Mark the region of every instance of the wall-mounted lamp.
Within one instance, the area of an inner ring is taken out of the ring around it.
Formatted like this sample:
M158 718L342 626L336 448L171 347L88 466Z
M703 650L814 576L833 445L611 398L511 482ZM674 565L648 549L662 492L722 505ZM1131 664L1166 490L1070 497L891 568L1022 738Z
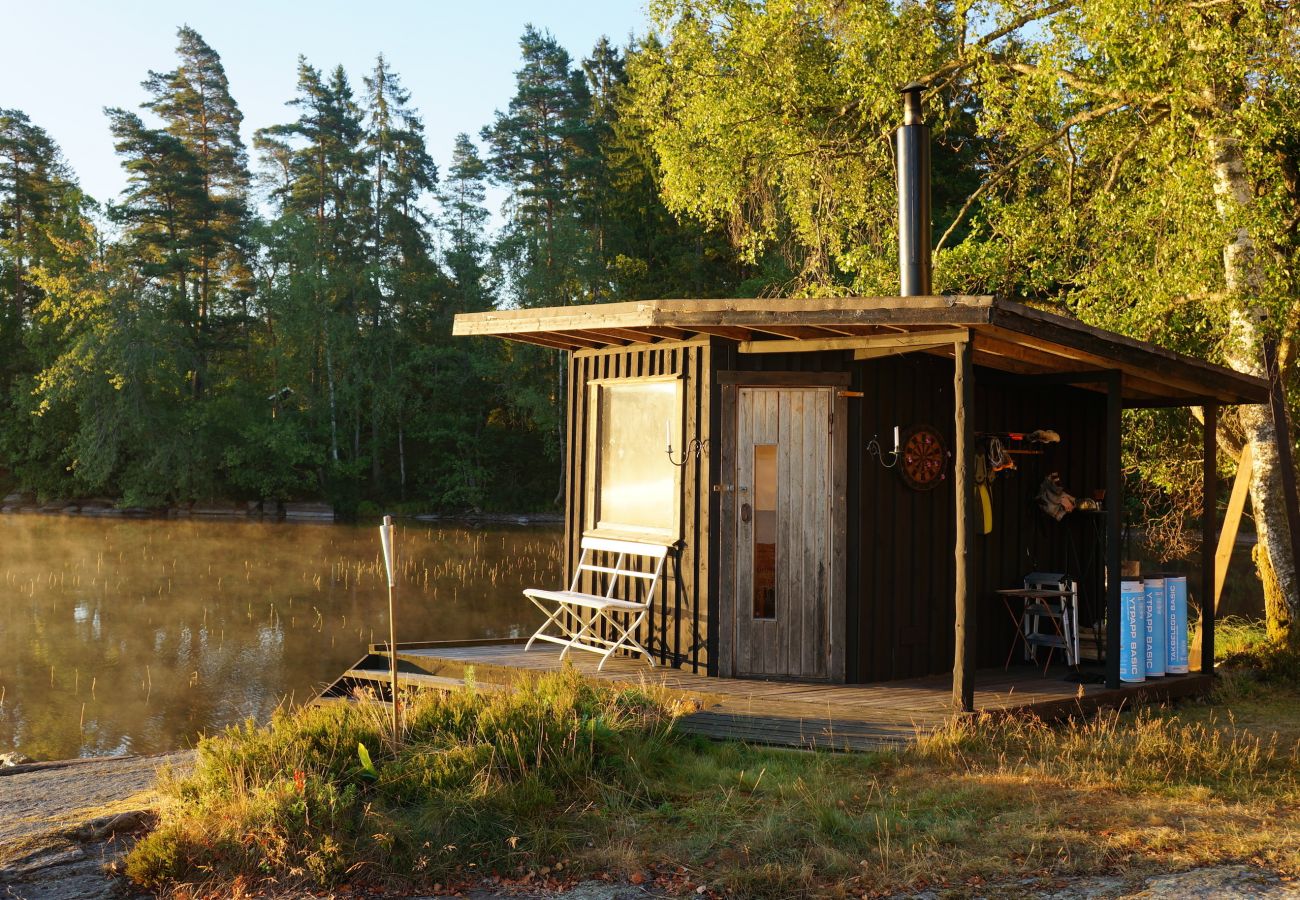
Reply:
M673 458L673 449L670 442L666 447L666 451L669 461L675 466L682 467L686 465L689 457L693 455L696 460L698 461L708 444L708 439L702 441L698 438L693 438L687 444L682 453L681 460L678 461Z
M676 467L684 467L691 455L698 461L708 444L708 440L701 441L698 437L690 440L683 451L680 462L674 459L671 441L671 421L665 419L665 437L666 453L670 462Z
M892 468L897 464L900 453L900 427L895 425L893 431L893 451L886 453L879 443L878 439L875 435L867 444L866 449L869 454L878 458L882 466L886 468ZM887 455L891 459L887 462L885 458Z

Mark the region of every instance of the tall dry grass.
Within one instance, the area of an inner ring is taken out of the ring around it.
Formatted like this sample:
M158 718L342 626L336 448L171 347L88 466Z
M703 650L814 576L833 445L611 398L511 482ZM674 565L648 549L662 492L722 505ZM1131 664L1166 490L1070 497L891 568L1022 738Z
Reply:
M244 725L200 742L194 773L163 786L170 798L158 828L136 846L126 862L129 877L153 889L247 877L272 879L278 884L327 886L350 880L432 882L470 865L508 869L568 852L584 831L595 791L618 790L630 802L645 792L645 783L668 765L673 742L671 700L655 691L597 685L570 671L518 682L514 691L413 695L404 709L402 740L391 743L386 708L370 701L348 707L306 708L280 714L267 726Z

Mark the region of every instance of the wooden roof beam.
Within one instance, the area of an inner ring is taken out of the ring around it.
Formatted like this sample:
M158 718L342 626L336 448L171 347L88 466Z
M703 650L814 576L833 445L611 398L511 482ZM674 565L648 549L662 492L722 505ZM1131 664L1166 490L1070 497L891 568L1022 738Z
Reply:
M741 343L737 350L742 353L819 352L824 351L855 350L855 358L871 358L863 354L887 355L900 352L909 352L941 345L948 345L966 339L967 329L943 329L894 334L885 334L800 340L753 340Z
M1010 344L1062 360L1057 370L1066 367L1077 369L1082 365L1104 369L1117 369L1122 372L1124 382L1153 396L1173 396L1181 392L1187 395L1189 402L1198 396L1204 396L1211 385L1193 377L1195 373L1176 374L1156 371L1131 362L1110 357L1101 352L1061 344L1053 340L991 326L983 330L995 336L1003 345Z
M1102 360L1102 364L1123 369L1127 375L1146 376L1148 380L1187 392L1190 398L1208 394L1221 402L1232 404L1243 402L1259 403L1267 400L1267 385L1263 380L1183 355L1170 350L1099 329L1077 321L1015 303L999 301L991 318L990 326L1021 336L1021 341L1041 347L1045 343L1058 352L1074 351L1085 357Z
M663 326L656 326L654 327L636 327L635 332L642 333L664 339L677 341L689 339L692 336L690 332L681 329Z
M595 339L606 345L623 346L633 343L639 343L652 342L655 338L632 331L610 328L612 329L584 329L580 332L582 336Z
M823 327L793 326L764 325L754 327L752 330L784 338L799 339L812 339L825 338L829 336L840 336L838 332Z
M553 331L548 333L559 340L567 341L570 345L580 348L599 348L608 345L609 341L604 341L588 336L588 331Z
M703 334L720 336L741 342L749 341L753 335L747 328L719 325L717 326L693 326L691 330Z
M550 349L569 351L579 348L575 345L548 334L516 334L502 336L507 339L522 343L526 343Z

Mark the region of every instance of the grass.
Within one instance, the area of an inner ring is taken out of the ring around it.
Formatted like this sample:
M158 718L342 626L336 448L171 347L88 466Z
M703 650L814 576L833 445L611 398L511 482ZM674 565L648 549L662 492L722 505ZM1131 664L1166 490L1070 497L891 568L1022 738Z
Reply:
M266 728L244 727L202 743L195 774L169 785L161 826L132 852L127 870L139 883L162 890L242 884L329 888L345 883L415 888L489 874L522 879L549 869L641 879L647 874L686 892L701 884L739 897L862 896L930 885L962 894L1023 894L1027 878L1045 886L1070 875L1108 873L1131 876L1224 861L1260 861L1289 873L1300 871L1300 685L1282 651L1244 642L1232 652L1254 654L1252 667L1225 676L1217 696L1176 708L1107 713L1053 727L1031 719L957 720L905 752L848 755L794 752L699 740L672 730L676 707L669 693L589 684L570 671L524 682L516 693L416 697L400 749L385 745L382 708L304 710L282 715ZM361 742L374 758L374 774L368 774L356 751Z

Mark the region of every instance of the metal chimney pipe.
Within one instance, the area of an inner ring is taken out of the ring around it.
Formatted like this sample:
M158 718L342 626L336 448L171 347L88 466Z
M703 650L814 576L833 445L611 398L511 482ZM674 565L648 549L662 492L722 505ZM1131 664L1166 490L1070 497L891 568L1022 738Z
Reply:
M896 131L899 213L900 296L926 296L931 294L931 239L930 130L923 120L921 102L922 84L912 83L902 89L904 104L904 123Z

